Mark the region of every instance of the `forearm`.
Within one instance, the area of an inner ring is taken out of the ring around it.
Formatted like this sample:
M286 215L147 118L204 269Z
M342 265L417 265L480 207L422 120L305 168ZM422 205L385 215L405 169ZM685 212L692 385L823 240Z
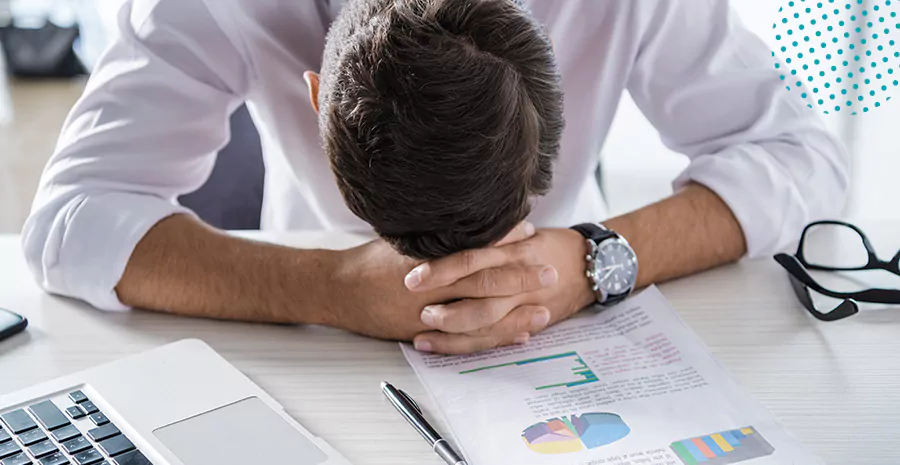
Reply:
M691 184L676 194L659 202L627 214L604 222L606 226L616 231L628 240L637 255L639 265L637 286L641 287L698 272L740 259L746 252L746 242L741 227L731 210L714 192L699 184Z
M160 222L149 231L137 245L116 288L119 299L128 306L189 316L264 322L297 323L321 323L328 309L324 291L332 252L312 250L300 250L233 237L216 230L187 215L174 215Z

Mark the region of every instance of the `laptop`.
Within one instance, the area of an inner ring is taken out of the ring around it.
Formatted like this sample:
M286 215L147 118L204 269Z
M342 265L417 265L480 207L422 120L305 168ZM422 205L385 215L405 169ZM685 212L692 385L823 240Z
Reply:
M306 465L351 465L348 461L324 441L314 436L286 414L281 405L200 340L184 340L163 347L0 397L0 465L240 465L263 464Z

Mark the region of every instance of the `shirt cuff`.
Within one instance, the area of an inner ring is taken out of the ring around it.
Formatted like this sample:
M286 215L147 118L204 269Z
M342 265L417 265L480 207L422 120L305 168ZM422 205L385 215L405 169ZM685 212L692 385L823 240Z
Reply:
M154 196L129 193L106 193L94 196L87 196L80 204L74 205L70 211L61 213L66 219L57 254L57 263L47 268L47 281L63 293L81 299L102 310L121 311L130 309L120 301L115 290L136 245L153 226L166 217L181 213L196 216L191 210Z
M673 187L678 190L691 182L702 184L717 194L731 210L742 228L745 237L748 258L757 258L776 253L783 250L796 241L809 215L807 206L792 176L782 165L772 162L770 154L760 146L748 144L730 147L718 153L694 157L689 167L673 182Z

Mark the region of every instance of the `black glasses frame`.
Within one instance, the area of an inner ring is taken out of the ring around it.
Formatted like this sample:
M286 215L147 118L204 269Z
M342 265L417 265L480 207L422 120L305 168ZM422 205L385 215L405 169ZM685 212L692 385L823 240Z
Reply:
M806 309L816 318L822 321L836 321L856 314L859 310L857 302L866 302L892 304L900 304L900 290L875 288L854 292L839 292L828 289L822 286L810 276L808 270L835 271L884 270L900 276L900 250L889 262L878 258L868 238L862 230L852 224L831 220L810 223L804 228L796 255L778 254L773 258L789 273L793 290ZM807 232L812 228L821 225L834 225L847 227L853 230L859 235L868 254L868 264L858 267L831 267L808 263L803 253ZM827 312L820 311L813 302L810 289L826 296L844 300L837 307Z
M880 269L885 270L900 276L900 251L889 261L884 261L879 259L872 245L865 233L859 228L852 224L844 222L832 220L824 220L811 223L805 227L802 233L796 256L805 267L810 270L835 271L848 271ZM831 267L812 264L807 261L803 253L807 233L811 228L823 225L833 225L847 227L853 230L859 235L868 254L868 261L865 265L858 267Z

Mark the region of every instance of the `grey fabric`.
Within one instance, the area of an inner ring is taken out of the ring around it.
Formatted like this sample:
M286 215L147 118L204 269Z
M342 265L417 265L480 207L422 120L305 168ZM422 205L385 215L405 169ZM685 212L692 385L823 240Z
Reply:
M228 230L250 230L259 229L263 194L264 175L265 171L258 132L246 108L242 106L231 116L231 141L218 155L212 174L204 185L195 192L180 197L180 203L197 213L201 219L215 227Z

